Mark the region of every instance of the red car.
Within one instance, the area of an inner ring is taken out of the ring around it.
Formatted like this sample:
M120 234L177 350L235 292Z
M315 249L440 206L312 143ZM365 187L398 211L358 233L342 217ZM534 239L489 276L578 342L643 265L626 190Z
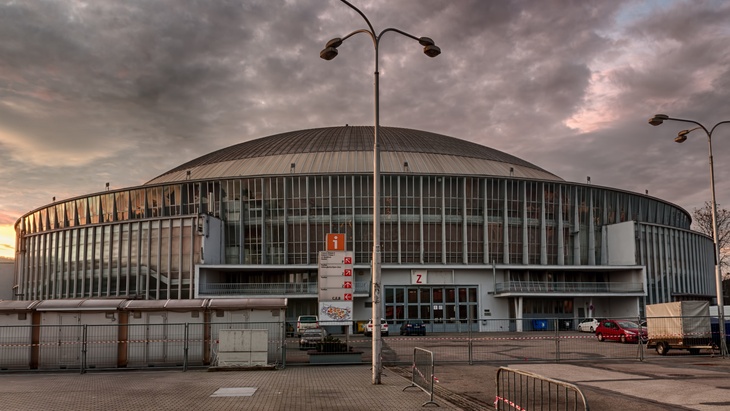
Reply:
M647 328L641 328L637 323L627 320L613 320L607 319L605 320L601 320L598 326L595 330L595 334L599 341L610 340L615 340L623 343L634 342L634 343L639 342L639 337L643 343L647 341Z

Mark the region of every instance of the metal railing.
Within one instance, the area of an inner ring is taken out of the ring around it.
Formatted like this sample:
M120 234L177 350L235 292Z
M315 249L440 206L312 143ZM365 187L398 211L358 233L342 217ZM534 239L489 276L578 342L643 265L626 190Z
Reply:
M244 295L317 295L318 291L317 283L206 283L200 285L200 289L199 294L205 296L221 296ZM354 292L357 294L368 294L370 290L370 281L356 281L354 284Z
M637 283L614 282L602 283L580 282L524 281L510 281L497 283L495 290L497 294L510 292L515 293L543 293L550 292L573 293L643 293L643 283Z
M589 410L584 394L576 385L538 375L533 373L505 367L501 367L497 370L496 379L496 392L494 404L494 410L534 410L538 409L559 410Z
M439 406L434 400L434 382L435 378L434 369L434 359L433 352L416 347L415 347L413 351L412 376L411 381L411 385L404 387L403 391L409 388L418 388L430 395L429 400L422 404L422 406L431 405Z

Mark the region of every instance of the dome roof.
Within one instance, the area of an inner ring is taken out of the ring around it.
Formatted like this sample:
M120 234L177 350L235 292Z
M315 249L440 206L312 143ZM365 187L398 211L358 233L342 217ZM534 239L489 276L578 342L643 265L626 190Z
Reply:
M153 184L198 179L287 174L372 173L373 159L373 126L343 126L294 131L248 141L213 152L192 160L157 177L146 184ZM382 173L436 174L441 175L489 175L563 181L559 177L515 156L478 144L425 131L381 126L379 136Z

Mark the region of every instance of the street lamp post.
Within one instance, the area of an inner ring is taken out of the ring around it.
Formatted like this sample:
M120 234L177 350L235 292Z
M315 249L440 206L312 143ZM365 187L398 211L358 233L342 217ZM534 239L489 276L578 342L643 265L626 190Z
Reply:
M345 0L340 0L363 17L369 29L356 30L342 38L335 38L327 42L326 47L319 53L322 59L331 60L338 55L337 48L346 40L357 33L366 33L372 38L375 52L374 91L374 135L373 158L373 240L372 263L372 384L381 384L382 365L381 304L380 229L380 202L379 196L380 174L380 157L378 140L379 128L379 86L378 49L380 40L386 32L395 32L417 41L424 47L423 52L430 57L436 57L442 52L429 37L418 37L394 28L387 28L377 34L366 16L357 8Z
M709 158L711 190L713 235L715 259L715 267L716 295L718 310L718 319L719 325L721 357L725 358L728 354L725 332L724 305L722 282L722 273L720 263L720 245L718 240L717 211L715 188L714 168L711 137L714 131L720 124L730 123L730 121L723 121L716 124L709 130L700 123L696 121L676 118L672 118L664 114L657 114L648 121L653 126L657 126L668 120L695 124L697 127L690 129L680 131L674 141L680 144L687 140L687 135L693 131L701 128L707 134L709 149Z

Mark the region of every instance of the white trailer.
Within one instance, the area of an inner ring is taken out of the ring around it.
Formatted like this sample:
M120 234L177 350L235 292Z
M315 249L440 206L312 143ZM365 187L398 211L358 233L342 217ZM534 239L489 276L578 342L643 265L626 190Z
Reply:
M692 354L698 354L701 349L715 349L712 339L711 325L709 311L709 303L705 301L682 301L669 303L646 305L646 311L648 338L647 348L654 347L659 355L666 355L670 349L686 349Z

